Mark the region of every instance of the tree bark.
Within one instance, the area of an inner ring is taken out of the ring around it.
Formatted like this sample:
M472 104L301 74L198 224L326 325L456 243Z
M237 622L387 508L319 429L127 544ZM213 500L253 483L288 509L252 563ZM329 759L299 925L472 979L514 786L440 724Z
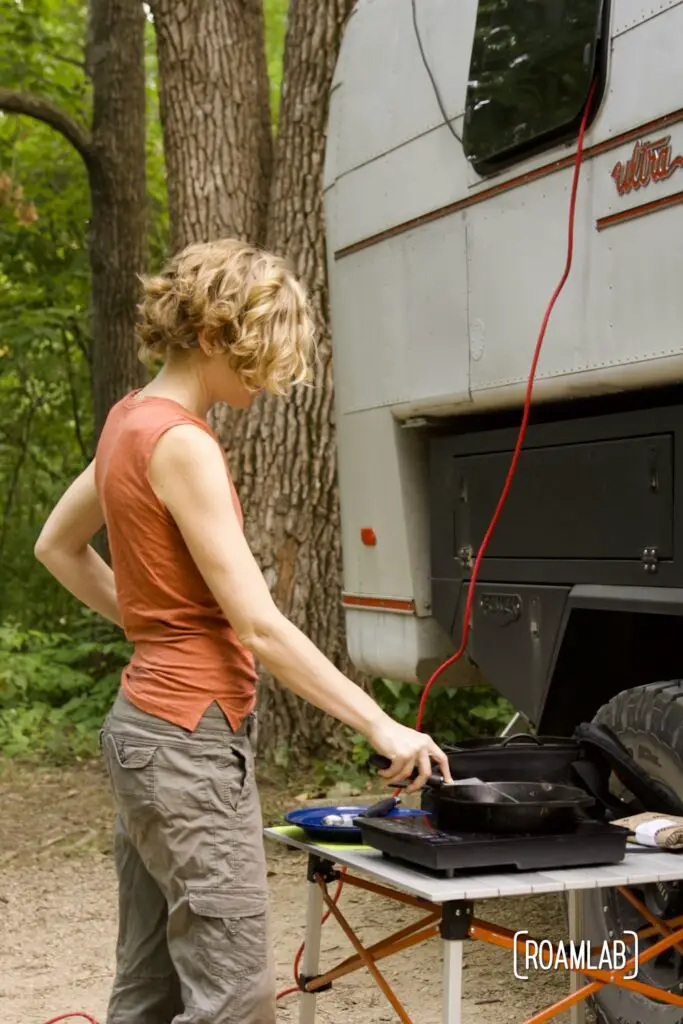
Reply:
M93 114L91 147L94 159L89 165L92 210L89 247L92 272L92 383L96 439L110 408L123 394L145 382L145 371L138 359L135 338L136 309L139 293L138 276L146 266L146 209L145 92L144 47L145 16L140 0L90 0L87 66L93 82Z
M262 0L152 0L151 5L155 21L159 72L159 96L167 167L172 246L175 251L192 242L232 236L258 242L264 238L272 154L267 68L264 45Z
M247 537L278 605L342 671L351 672L347 654L341 598L341 555L333 408L332 356L329 321L322 186L323 162L329 91L344 24L355 0L292 0L287 34L281 110L271 194L267 247L288 256L309 291L319 327L320 365L316 389L299 389L289 400L267 399L258 401L246 414L221 410L218 423L244 507ZM300 755L318 756L343 743L343 734L336 723L266 678L261 697L261 732L264 750L284 761L288 749Z

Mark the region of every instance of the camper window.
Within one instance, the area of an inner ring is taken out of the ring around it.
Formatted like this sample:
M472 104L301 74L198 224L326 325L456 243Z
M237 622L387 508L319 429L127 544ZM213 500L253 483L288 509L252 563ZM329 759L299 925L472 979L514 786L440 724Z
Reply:
M479 0L466 103L464 148L476 171L484 176L577 133L593 76L600 64L602 27L606 22L608 0Z

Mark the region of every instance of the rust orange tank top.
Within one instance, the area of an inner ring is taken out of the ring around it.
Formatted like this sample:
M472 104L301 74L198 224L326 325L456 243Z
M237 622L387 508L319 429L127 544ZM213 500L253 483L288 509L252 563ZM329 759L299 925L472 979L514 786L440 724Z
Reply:
M122 690L137 708L192 731L213 701L221 707L234 730L255 706L256 671L252 655L241 645L193 561L175 521L151 489L147 473L150 456L160 436L176 425L192 423L216 438L208 424L172 400L132 393L113 407L104 426L96 452L96 486L105 517L118 600L126 635L135 651L122 676ZM241 507L226 464L235 507L242 523Z

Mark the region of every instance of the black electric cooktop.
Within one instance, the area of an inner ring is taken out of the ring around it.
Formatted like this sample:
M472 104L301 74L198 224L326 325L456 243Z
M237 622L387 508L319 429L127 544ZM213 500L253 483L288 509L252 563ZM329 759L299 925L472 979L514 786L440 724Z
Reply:
M470 873L489 869L526 871L619 863L624 858L629 830L620 827L589 820L579 821L574 831L558 834L520 834L506 835L439 831L431 821L429 814L406 818L359 818L356 823L362 829L363 843L380 851L386 856L437 874L451 877L460 872Z

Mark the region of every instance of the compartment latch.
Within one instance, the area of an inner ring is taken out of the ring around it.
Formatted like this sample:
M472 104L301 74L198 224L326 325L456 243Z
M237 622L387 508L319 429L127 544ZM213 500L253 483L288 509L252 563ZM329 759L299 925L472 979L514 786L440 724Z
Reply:
M646 547L643 551L641 558L644 571L650 574L656 573L658 570L658 560L657 549L654 547Z

